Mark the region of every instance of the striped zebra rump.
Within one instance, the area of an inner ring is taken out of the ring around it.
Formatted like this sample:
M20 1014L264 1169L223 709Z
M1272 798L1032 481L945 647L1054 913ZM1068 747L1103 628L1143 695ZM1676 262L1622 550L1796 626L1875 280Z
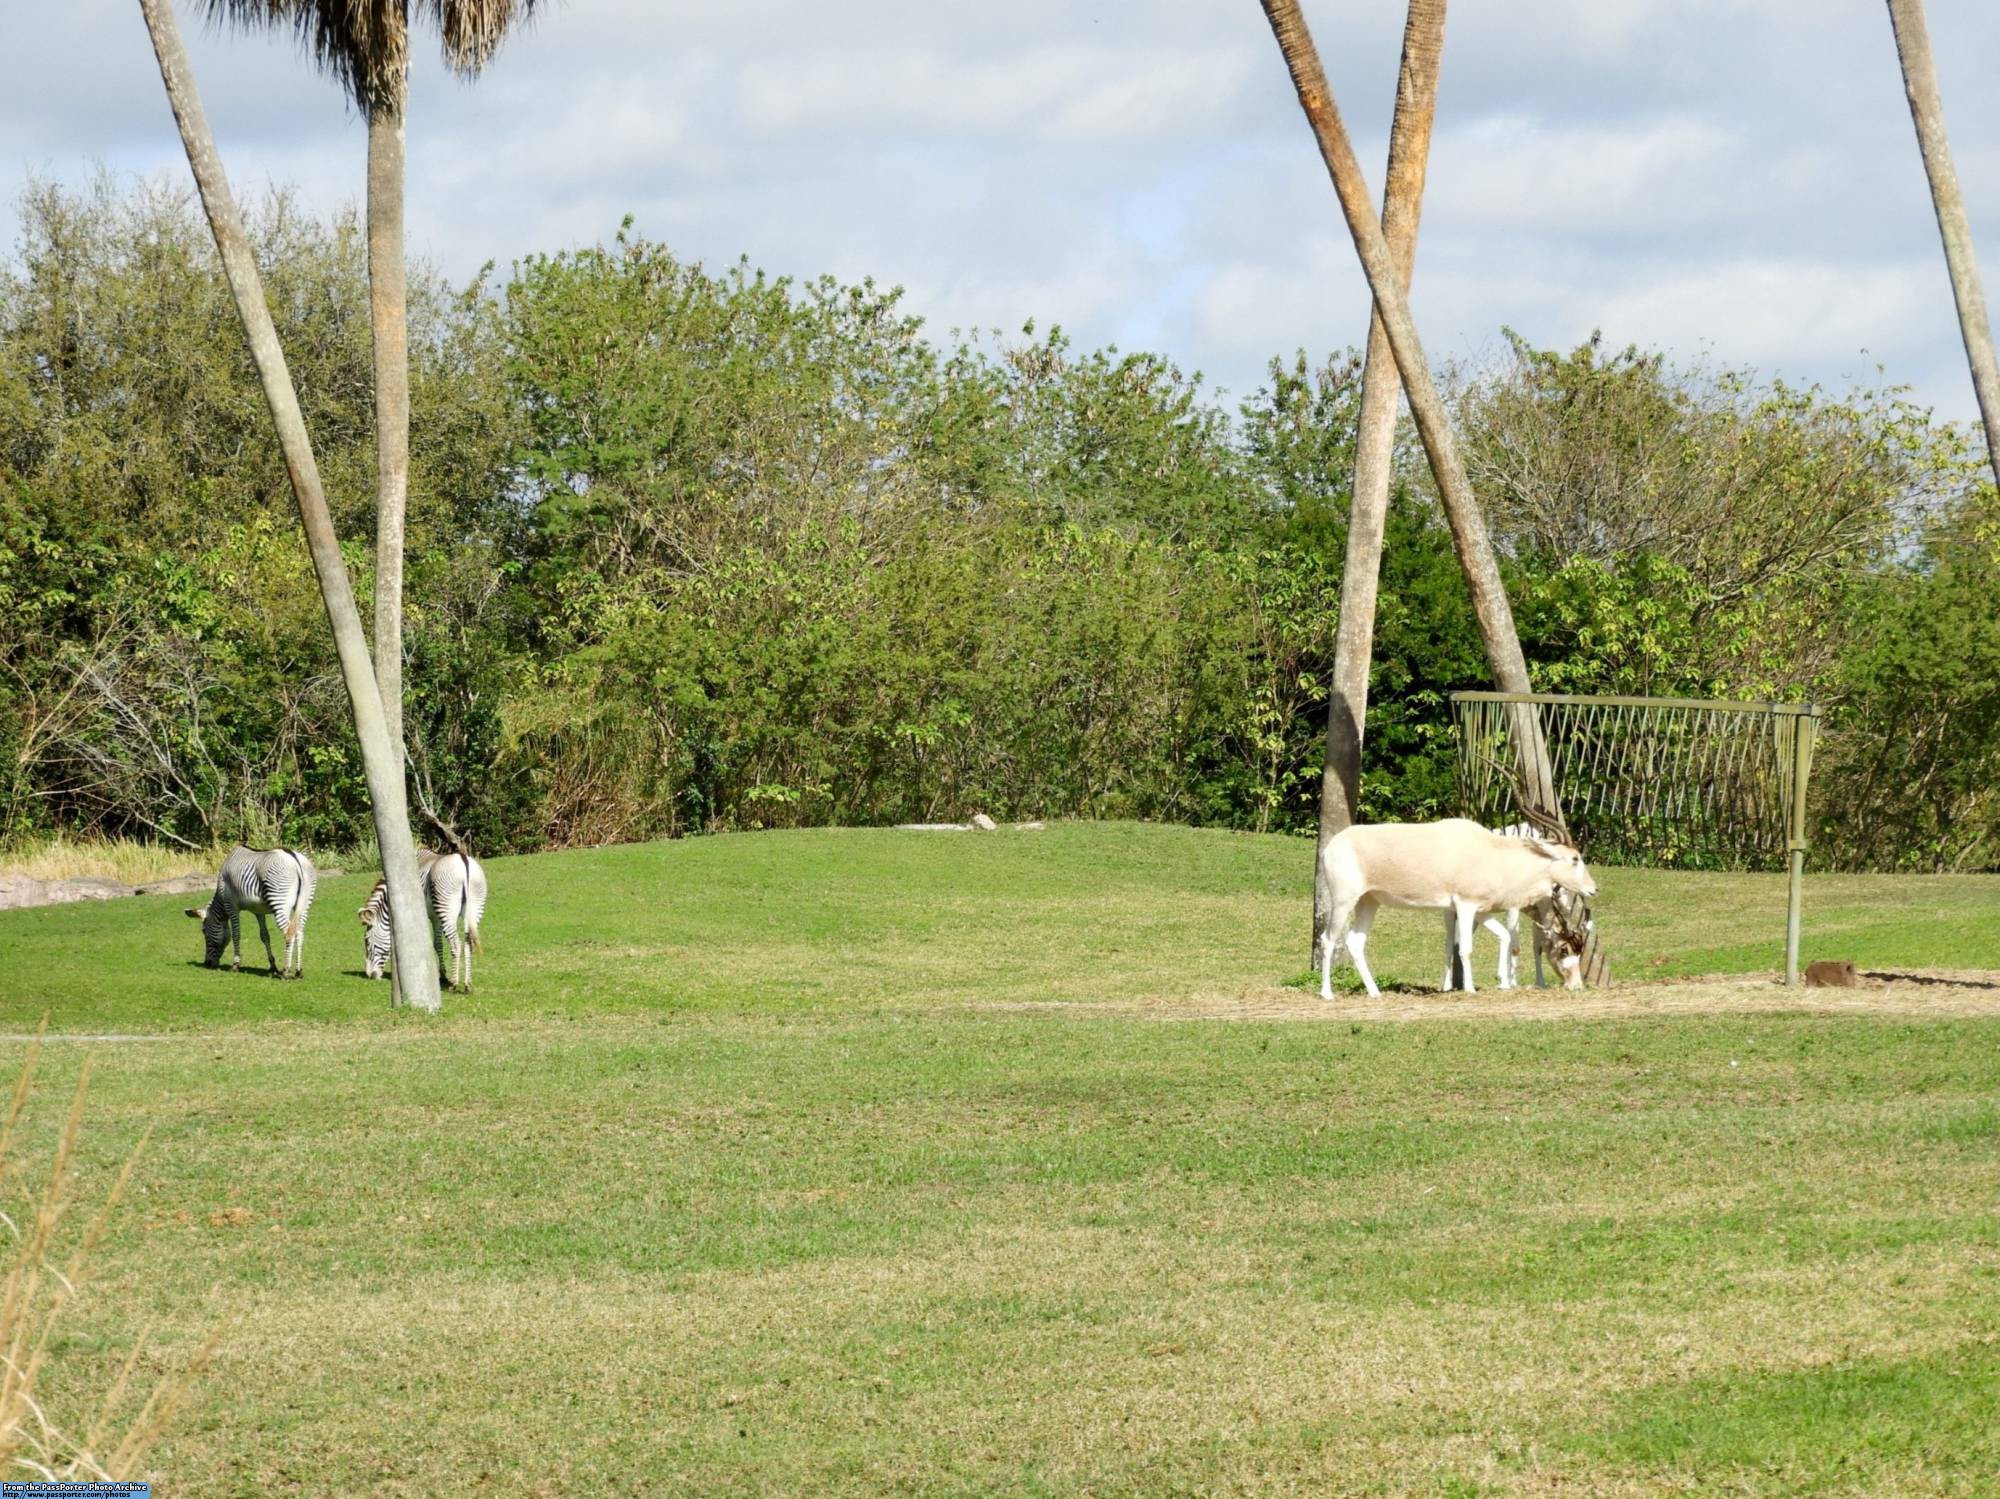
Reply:
M446 984L470 984L470 956L462 949L477 949L487 889L485 872L477 859L463 854L439 854L426 848L417 850L422 899L432 927L433 941L442 965L448 947L454 968L444 975ZM385 977L393 950L393 922L384 878L378 877L369 897L357 913L364 930L364 970L370 979Z
M429 906L437 929L454 938L460 935L474 947L478 947L478 931L487 895L487 881L483 867L476 858L462 854L434 855L425 868L425 883Z
M187 915L203 920L207 966L217 967L223 947L234 941L237 967L241 965L240 918L245 911L256 917L274 972L281 971L264 925L266 916L276 919L286 943L285 973L302 972L303 937L307 918L316 892L316 870L304 853L290 848L256 849L237 844L225 857L213 896L206 908L187 908Z

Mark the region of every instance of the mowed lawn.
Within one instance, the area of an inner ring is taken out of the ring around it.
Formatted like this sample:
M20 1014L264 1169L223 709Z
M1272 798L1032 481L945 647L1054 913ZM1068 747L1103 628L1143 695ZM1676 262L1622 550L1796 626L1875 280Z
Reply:
M2000 1474L2000 1019L1948 1013L1820 1014L1760 1009L1755 978L1713 1013L1567 1021L1552 990L1544 1019L1298 1022L1174 1017L1304 977L1310 847L1301 841L1162 828L1060 825L1039 833L776 833L496 861L478 991L433 1020L395 1014L359 973L359 875L323 885L300 983L204 971L186 897L0 914L0 1029L165 1038L49 1045L25 1149L45 1160L79 1065L94 1065L80 1188L99 1192L145 1128L153 1137L45 1382L54 1410L76 1412L146 1329L153 1371L221 1332L215 1364L151 1461L162 1494L721 1493L1994 1493ZM1781 958L1783 879L1606 871L1599 917L1621 973L1770 972ZM1994 969L2000 880L1823 878L1809 882L1807 950L1878 968ZM1436 984L1438 919L1390 912L1371 943L1384 983Z

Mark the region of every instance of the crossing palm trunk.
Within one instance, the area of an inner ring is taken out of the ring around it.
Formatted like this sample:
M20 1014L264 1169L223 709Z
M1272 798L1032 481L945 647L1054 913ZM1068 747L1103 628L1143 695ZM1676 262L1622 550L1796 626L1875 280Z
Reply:
M1959 320L1996 482L2000 482L2000 373L1964 201L1949 148L1923 0L1888 0L1888 8L1913 121L1933 200Z
M392 746L356 603L340 552L305 424L244 228L210 132L169 0L139 0L197 187L230 284L273 419L332 631L359 738L394 924L395 957L405 1002L433 1011L440 1007L438 979L428 938L430 923L421 903L400 758Z
M378 464L374 660L389 739L400 767L404 759L402 663L404 542L408 491L410 410L407 326L407 275L404 225L405 127L408 76L406 59L390 85L390 97L370 107L368 114L367 219Z
M1335 654L1320 805L1318 851L1356 820L1382 547L1391 482L1394 433L1401 400L1401 385L1383 322L1371 307ZM1447 0L1410 0L1387 162L1382 225L1401 289L1410 284L1436 99ZM1314 952L1329 920L1329 895L1315 859Z
M1458 558L1469 586L1489 661L1500 691L1530 691L1525 664L1487 528L1474 496L1403 291L1394 258L1369 199L1365 182L1297 0L1261 0L1335 188L1438 487Z
M1396 260L1368 197L1365 180L1297 0L1260 0L1331 178L1432 471L1460 565L1467 582L1495 684L1501 691L1527 694L1532 688L1489 533L1475 498L1414 323ZM1532 705L1522 705L1514 716L1523 780L1544 813L1561 816L1542 726Z

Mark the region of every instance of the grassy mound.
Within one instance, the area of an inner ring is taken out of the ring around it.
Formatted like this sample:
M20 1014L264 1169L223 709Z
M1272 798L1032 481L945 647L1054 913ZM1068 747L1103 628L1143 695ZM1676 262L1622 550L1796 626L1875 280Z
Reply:
M970 833L828 830L691 840L489 861L493 889L475 998L448 1007L484 1017L706 1011L813 1013L960 1004L1158 999L1306 980L1311 847L1302 840L1165 827L1069 824L1035 832ZM359 907L373 874L323 881L308 928L306 980L297 984L227 982L202 969L199 925L180 914L196 895L0 913L0 1014L20 1021L49 1010L54 1030L189 1030L288 1020L381 1020L388 986L361 981ZM1785 883L1779 875L1716 876L1602 869L1599 913L1620 977L1769 972L1782 965ZM1996 962L1991 920L2000 909L2000 878L1824 876L1809 881L1806 955L1852 957L1865 966L1976 968ZM1434 988L1442 962L1442 924L1433 914L1387 912L1371 937L1371 960L1382 983ZM245 975L266 965L253 921L245 920ZM1480 977L1491 978L1491 940L1481 937Z
M433 1021L394 1015L358 971L360 875L322 889L300 984L206 972L182 902L137 900L0 915L0 1003L12 1023L166 1039L50 1048L50 1086L95 1056L83 1188L115 1171L143 1126L156 1132L44 1391L56 1407L105 1386L144 1325L162 1371L225 1324L213 1372L153 1458L163 1484L186 1493L970 1492L1978 1492L2000 1464L1991 1408L2000 1388L2000 1021L1949 1009L1870 1016L1771 1011L1393 1024L1220 1018L1215 997L1274 990L1304 969L1307 847L1296 841L1115 825L987 835L838 832L762 835L495 862L480 990ZM1783 881L1606 872L1603 919L1623 970L1769 971L1781 955ZM1809 890L1809 950L1885 967L1983 967L2000 881L1825 879ZM1434 985L1438 921L1389 913L1376 927L1384 980Z

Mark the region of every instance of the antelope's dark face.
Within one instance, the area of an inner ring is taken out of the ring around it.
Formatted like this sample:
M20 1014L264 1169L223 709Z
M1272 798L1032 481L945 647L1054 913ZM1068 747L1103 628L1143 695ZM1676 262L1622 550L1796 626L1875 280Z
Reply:
M205 966L211 969L218 968L221 955L228 941L229 929L228 915L220 898L215 896L206 908L185 908L185 915L202 921L205 944Z
M1552 902L1537 917L1545 947L1553 957L1557 970L1562 974L1562 987L1570 991L1584 988L1584 964L1590 938L1594 928L1594 920L1586 916L1581 928L1570 926Z

